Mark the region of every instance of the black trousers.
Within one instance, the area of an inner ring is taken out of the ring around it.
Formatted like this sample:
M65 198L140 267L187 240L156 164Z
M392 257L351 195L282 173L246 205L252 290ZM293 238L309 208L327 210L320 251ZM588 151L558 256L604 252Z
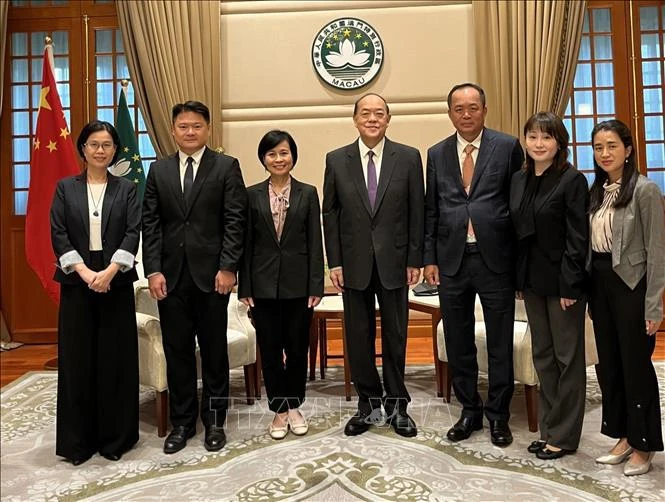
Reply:
M138 422L139 379L138 374L138 343L133 288L131 284L123 286L113 285L108 293L95 293L85 285L61 285L61 299L59 308L58 337L58 385L56 443L56 454L71 460L87 458L96 452L108 454L121 454L130 449L139 439ZM102 256L94 253L90 268L97 271L102 269Z
M553 446L570 450L577 450L581 436L585 408L586 378L584 332L586 301L579 300L565 311L561 308L559 297L540 296L526 289L524 293L525 305L531 332L532 356L539 380L539 416L540 438Z
M197 339L200 352L203 387L201 407L201 419L205 428L212 426L222 427L225 423L229 392L229 369L227 339L227 311L229 296L200 290L193 281L188 266L184 263L176 288L166 298L158 302L164 349L167 365L167 381L169 389L170 418L173 426L195 427L198 413L197 372L195 349Z
M452 276L440 275L439 295L448 360L453 375L452 384L457 399L463 407L462 416L481 419L484 413L489 420L508 420L510 415L509 408L514 389L513 352L513 332L515 307L513 277L511 272L495 273L486 266L478 252L473 250L465 253L458 273ZM489 391L484 405L477 389L478 370L474 312L476 293L480 297L486 329L488 360Z
M610 253L594 253L592 261L592 285L590 303L599 359L599 380L602 396L602 420L601 433L613 438L627 437L630 446L642 451L663 451L663 446L658 381L651 359L655 346L655 336L647 336L645 325L645 308L646 278L642 278L634 290L630 289L612 269Z
M406 285L406 269L404 286L396 289L385 289L381 283L375 264L369 286L366 290L345 289L343 294L345 335L352 381L359 397L358 408L360 415L370 415L373 410L380 410L382 403L387 414L391 415L396 410L405 414L410 397L404 382L405 362L408 322L408 289ZM375 295L379 302L381 325L383 388L377 371L375 342L376 338L376 324Z
M252 310L261 357L262 367L270 411L282 413L299 407L305 400L309 342L309 331L314 309L307 307L308 297L292 299L254 299Z

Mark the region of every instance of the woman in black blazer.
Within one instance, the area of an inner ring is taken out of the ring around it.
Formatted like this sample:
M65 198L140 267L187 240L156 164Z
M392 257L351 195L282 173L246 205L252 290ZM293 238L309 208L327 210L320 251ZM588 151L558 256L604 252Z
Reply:
M87 461L96 451L109 460L117 460L138 441L138 343L132 283L138 278L133 264L139 243L140 208L135 185L127 179L113 176L107 168L116 161L119 137L113 126L107 122L94 121L84 126L77 140L77 148L85 163L85 170L79 175L61 179L57 185L51 209L52 244L57 260L55 278L61 285L58 334L58 387L56 453L77 465Z
M240 270L238 296L251 310L255 325L270 409L275 415L269 429L271 437L282 440L290 430L297 435L304 435L308 429L307 423L299 409L305 398L305 390L310 326L313 310L323 295L323 258L319 200L315 187L298 181L289 174L297 162L297 146L288 132L274 130L267 133L261 140L258 147L258 158L271 176L266 180L248 188L248 223L243 262Z
M588 244L588 224L586 214L588 202L588 188L585 176L567 162L569 136L561 120L551 112L541 112L532 116L524 126L526 157L524 168L513 175L510 196L510 209L519 242L517 270L517 297L523 297L531 331L533 360L540 382L539 407L540 439L531 443L527 450L541 459L555 459L576 451L580 440L584 413L585 385L585 355L584 334L586 291L585 262Z

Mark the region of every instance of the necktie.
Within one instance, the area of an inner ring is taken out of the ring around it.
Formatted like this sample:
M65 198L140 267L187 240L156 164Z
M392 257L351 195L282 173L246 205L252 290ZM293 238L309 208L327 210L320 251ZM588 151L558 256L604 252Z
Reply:
M370 205L373 209L375 203L377 191L377 179L376 168L375 164L373 160L374 152L370 150L368 153L367 176L367 185Z
M463 185L468 195L473 175L474 167L474 163L472 153L475 147L471 144L469 144L465 147L464 152L466 155L463 161L462 171L462 175Z
M192 157L188 157L186 161L187 166L184 177L183 186L183 192L185 200L187 201L192 188L193 182L193 164L194 160Z
M473 158L472 153L475 148L472 144L469 144L465 147L464 152L466 155L463 161L462 172L462 179L464 188L468 196L470 190L470 186L472 181L474 168L474 162ZM475 235L472 223L470 217L469 218L467 233L470 237Z

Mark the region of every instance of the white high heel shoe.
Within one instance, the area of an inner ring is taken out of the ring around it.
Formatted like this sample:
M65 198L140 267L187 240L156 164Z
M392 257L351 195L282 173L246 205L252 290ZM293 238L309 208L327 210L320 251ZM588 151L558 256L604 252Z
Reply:
M629 446L624 452L617 454L613 454L609 453L601 456L595 459L596 463L611 465L616 465L624 462L633 451L633 448Z
M648 473L651 468L652 459L655 455L655 451L651 451L648 455L647 461L645 463L637 465L631 464L629 461L624 467L624 476L631 476L640 475Z

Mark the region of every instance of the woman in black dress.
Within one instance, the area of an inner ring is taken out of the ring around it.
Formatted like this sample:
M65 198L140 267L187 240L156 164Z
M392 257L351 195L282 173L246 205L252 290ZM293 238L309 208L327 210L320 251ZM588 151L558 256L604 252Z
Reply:
M138 250L141 212L135 185L130 180L114 176L107 170L116 160L119 141L118 133L109 122L93 121L83 127L77 141L77 150L85 162L85 168L80 175L64 178L58 182L51 210L52 245L57 259L55 278L61 285L58 330L58 387L56 453L79 466L97 452L109 460L117 460L138 441L138 345L133 290L133 283L137 278L133 260Z

